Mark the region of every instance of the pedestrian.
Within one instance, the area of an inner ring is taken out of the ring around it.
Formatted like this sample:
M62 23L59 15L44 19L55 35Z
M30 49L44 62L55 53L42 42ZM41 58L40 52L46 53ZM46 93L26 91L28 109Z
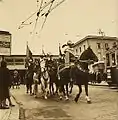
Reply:
M13 89L15 85L17 90L17 87L19 89L20 88L21 78L17 69L15 69L13 73Z
M0 74L0 109L9 109L9 108L6 104L6 100L7 98L9 102L9 106L12 106L12 103L10 97L9 90L11 83L10 71L9 70L7 67L7 63L3 60L2 62L1 60Z

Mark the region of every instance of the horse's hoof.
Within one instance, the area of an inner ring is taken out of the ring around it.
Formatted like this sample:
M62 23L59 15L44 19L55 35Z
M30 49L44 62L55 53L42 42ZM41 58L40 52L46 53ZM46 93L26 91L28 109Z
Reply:
M77 104L78 100L76 97L74 100Z
M62 97L60 97L60 100L62 100Z
M70 100L69 99L67 95L66 97L66 101Z
M87 101L88 105L89 104L93 103L91 101Z
M47 96L45 96L44 99L47 99Z
M69 98L66 98L66 101L69 101Z
M34 97L37 98L38 98L36 94Z

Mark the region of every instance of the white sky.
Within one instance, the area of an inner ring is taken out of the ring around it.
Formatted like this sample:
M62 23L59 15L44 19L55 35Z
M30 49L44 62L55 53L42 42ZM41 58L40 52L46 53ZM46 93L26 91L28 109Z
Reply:
M104 31L106 35L111 36L118 36L117 32L118 14L117 0L67 0L51 12L47 19L46 23L43 29L40 34L41 35L38 34L32 37L30 33L34 29L34 24L26 26L18 31L18 27L21 23L23 21L28 17L34 12L36 11L37 7L36 0L3 0L3 2L0 2L0 30L8 30L11 34L12 32L12 54L25 54L26 52L26 41L30 42L29 43L29 46L33 53L34 54L40 54L41 52L42 45L44 45L44 48L45 52L50 52L53 54L58 54L58 46L59 42L62 44L66 43L68 40L72 40L74 42L87 35L97 35L98 33L98 29L100 28ZM36 17L35 15L34 17L27 22L35 21ZM39 34L39 28L38 24L36 30ZM38 23L42 23L42 18ZM62 1L60 0L55 0L58 1Z

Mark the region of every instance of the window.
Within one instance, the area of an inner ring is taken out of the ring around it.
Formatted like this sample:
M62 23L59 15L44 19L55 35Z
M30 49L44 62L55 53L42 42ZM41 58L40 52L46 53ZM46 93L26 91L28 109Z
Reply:
M81 46L80 48L80 54L81 52Z
M105 43L105 49L108 50L109 48L108 43Z
M86 48L84 44L84 46L84 51Z
M76 53L78 53L78 49L76 47Z
M113 44L113 47L117 47L117 43L115 41Z
M97 43L97 48L100 49L101 49L101 47L100 43Z

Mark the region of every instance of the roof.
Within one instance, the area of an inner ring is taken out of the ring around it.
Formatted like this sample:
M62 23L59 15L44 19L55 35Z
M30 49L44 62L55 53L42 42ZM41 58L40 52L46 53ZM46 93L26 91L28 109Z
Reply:
M87 40L88 39L98 39L98 40L103 38L105 40L118 40L118 38L116 37L104 36L97 36L93 35L89 35L76 42L73 46L74 47L82 42Z
M12 34L7 31L0 31L0 34L10 35Z

